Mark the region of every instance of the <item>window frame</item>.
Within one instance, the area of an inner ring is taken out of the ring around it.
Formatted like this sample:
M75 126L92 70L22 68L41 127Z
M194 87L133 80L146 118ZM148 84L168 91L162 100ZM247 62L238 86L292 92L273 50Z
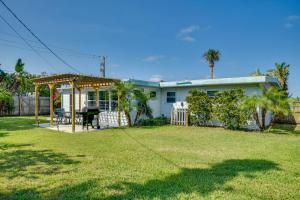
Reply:
M155 99L157 96L157 92L153 90L149 92L151 93L148 95L150 95L150 99ZM154 97L153 95L154 93Z
M96 105L96 92L94 91L88 91L87 94L87 106L88 108L95 107L96 107L97 103ZM89 94L93 93L94 94L94 98L92 99L90 99L90 97L91 95ZM90 102L93 102L93 105L90 105Z
M207 90L206 92L208 96L209 97L210 97L214 98L219 91L217 90Z
M176 92L174 91L170 91L166 93L166 103L175 103L176 101ZM173 93L174 95L175 96L171 95L173 96L167 95L170 94ZM170 99L175 99L172 101L170 101Z

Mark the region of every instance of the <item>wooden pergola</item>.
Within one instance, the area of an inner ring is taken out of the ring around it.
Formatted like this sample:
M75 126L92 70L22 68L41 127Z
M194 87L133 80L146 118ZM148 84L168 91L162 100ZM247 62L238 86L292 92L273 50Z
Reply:
M67 74L59 74L42 77L34 79L33 80L35 87L35 114L36 122L38 122L39 107L38 103L39 93L39 89L41 85L48 85L50 90L50 126L53 126L53 111L54 113L53 104L53 93L57 84L71 85L71 90L72 98L71 100L72 104L71 109L72 132L75 132L75 90L78 89L79 99L79 110L81 110L81 89L89 87L90 88L94 88L96 92L96 100L97 98L96 104L99 109L99 89L102 87L112 86L113 82L118 81L117 79L106 78L100 77L83 75L66 73ZM120 127L120 111L118 108L118 124ZM119 104L119 96L118 98L118 106Z

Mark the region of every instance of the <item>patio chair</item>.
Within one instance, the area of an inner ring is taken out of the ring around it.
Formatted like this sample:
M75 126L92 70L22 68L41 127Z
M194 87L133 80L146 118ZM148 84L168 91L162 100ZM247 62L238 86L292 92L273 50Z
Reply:
M59 125L57 124L62 124L64 119L64 109L62 108L58 108L54 110L54 115L56 124Z

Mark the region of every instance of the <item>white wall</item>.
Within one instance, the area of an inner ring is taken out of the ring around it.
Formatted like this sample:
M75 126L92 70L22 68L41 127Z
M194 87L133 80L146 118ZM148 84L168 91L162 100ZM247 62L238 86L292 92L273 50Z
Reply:
M146 87L145 86L144 91L149 91L147 92L154 91L156 92L156 97L149 100L149 105L152 109L153 115L153 117L157 117L161 116L160 105L161 105L160 101L161 103L161 89L159 88L150 87Z
M171 111L172 103L167 103L166 98L167 100L167 92L176 92L176 101L185 101L186 96L188 95L188 91L195 88L198 89L205 91L205 92L210 91L222 91L230 89L243 89L246 95L255 94L261 93L260 92L259 87L255 85L235 86L231 86L227 85L229 86L225 86L205 87L185 87L169 88L165 88L161 89L161 95L160 108L161 112L160 114L165 116L170 117Z
M70 90L63 90L61 97L62 98L61 101L62 102L61 107L65 109L66 112L71 112L70 107ZM81 93L81 108L86 107L87 105L87 100L86 102L87 97L86 94L86 90L82 90ZM79 94L77 90L75 92L75 110L79 110Z

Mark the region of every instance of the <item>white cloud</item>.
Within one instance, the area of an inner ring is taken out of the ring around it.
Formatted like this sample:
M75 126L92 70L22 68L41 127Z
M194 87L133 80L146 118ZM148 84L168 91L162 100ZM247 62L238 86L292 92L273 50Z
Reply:
M196 39L190 36L186 36L182 38L183 41L190 42L195 42L196 40Z
M179 31L177 35L177 38L186 42L195 42L196 40L194 36L193 36L196 32L203 31L207 31L211 29L212 27L209 25L201 28L200 26L196 25L193 25L183 28L180 30Z
M183 35L190 34L191 33L199 30L199 26L197 25L191 25L191 26L184 28L179 31L178 35Z
M291 15L289 16L288 16L287 20L292 21L298 20L300 17L296 15Z
M285 28L291 28L295 26L298 22L300 18L300 16L296 15L291 15L287 17L286 22L284 25Z
M152 55L150 56L149 56L143 59L143 61L150 62L158 61L164 58L164 56L162 55Z
M155 82L160 82L162 80L163 76L159 75L152 75L149 80Z
M284 24L284 27L287 28L292 28L294 25L292 23L288 22Z

